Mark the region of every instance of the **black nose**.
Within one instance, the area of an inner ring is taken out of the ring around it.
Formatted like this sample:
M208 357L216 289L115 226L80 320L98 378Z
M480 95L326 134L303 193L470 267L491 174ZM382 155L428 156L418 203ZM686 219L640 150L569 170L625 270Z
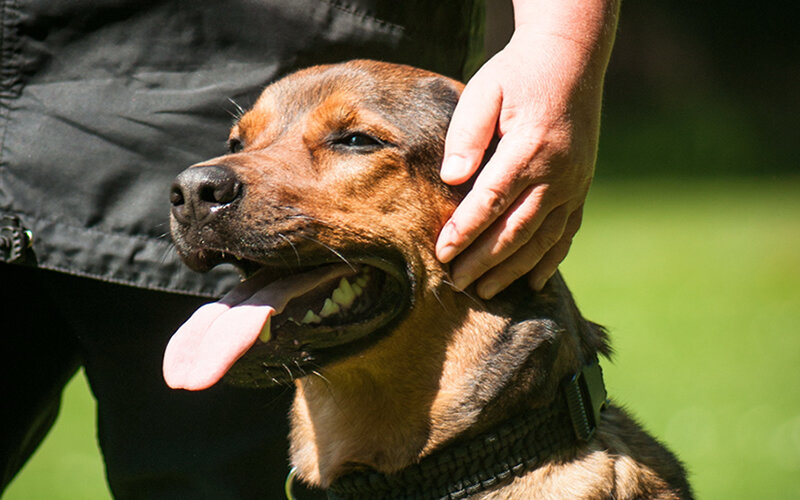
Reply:
M219 209L233 203L241 194L241 184L232 169L223 165L212 165L188 168L177 176L171 188L170 199L172 206L172 213L177 220L185 224L201 224L210 220Z

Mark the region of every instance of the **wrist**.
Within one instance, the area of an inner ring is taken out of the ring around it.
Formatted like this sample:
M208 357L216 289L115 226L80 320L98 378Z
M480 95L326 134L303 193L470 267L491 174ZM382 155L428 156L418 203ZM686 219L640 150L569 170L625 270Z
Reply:
M569 46L568 50L572 53L581 55L587 66L598 66L599 72L604 73L613 46L619 14L620 0L513 0L515 34L519 31L526 32L539 39L539 43L553 42L554 47L562 47L566 42ZM546 51L548 47L540 47Z

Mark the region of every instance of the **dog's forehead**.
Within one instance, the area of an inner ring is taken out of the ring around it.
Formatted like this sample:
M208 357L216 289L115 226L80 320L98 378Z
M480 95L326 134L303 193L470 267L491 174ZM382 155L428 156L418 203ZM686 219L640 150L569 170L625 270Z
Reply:
M342 64L312 67L292 74L272 84L265 89L250 112L244 115L238 124L238 128L260 133L269 128L281 129L299 117L332 100L340 107L368 110L387 120L405 119L414 122L426 121L435 122L447 120L460 94L461 84L437 74L407 66L371 61L352 61Z

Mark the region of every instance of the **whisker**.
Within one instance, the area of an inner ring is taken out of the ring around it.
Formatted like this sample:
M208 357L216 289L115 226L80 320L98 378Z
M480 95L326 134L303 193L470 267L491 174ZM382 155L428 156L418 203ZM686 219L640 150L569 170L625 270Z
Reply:
M237 113L233 113L229 111L227 112L236 120L240 119L245 113L245 111L242 106L237 103L234 99L229 97L227 100L235 107Z
M281 233L277 233L277 235L289 244L294 252L296 256L298 266L302 265L301 264L301 259L298 251L296 247L292 241Z
M162 255L160 256L159 263L164 264L171 255L174 254L176 248L174 244L170 242L167 247L163 250Z
M433 294L435 298L442 308L447 312L447 308L441 299L439 293L438 289L434 288L433 290Z
M327 387L330 388L331 384L330 380L325 377L320 371L316 370L311 370L311 372L310 373L316 376L325 382Z
M481 300L475 297L463 290L459 290L455 287L454 283L448 280L443 280L443 284L444 283L454 289L458 293L460 293L464 295L468 298L473 302L474 302L476 306L480 306L484 303Z
M299 236L307 240L317 244L327 249L341 260L351 268L354 272L358 269L343 256L343 255L333 248L321 242L316 239L300 234Z
M336 395L333 391L333 385L331 381L324 376L321 372L321 367L316 367L320 369L311 369L310 373L317 376L325 383L325 387L328 391L328 395L331 397L335 407L339 412L343 414L342 407Z
M273 406L279 403L280 399L289 391L295 387L291 384L287 384L279 382L276 378L271 378L273 385L281 387L282 389L275 397L271 399L269 403L265 403L265 406Z

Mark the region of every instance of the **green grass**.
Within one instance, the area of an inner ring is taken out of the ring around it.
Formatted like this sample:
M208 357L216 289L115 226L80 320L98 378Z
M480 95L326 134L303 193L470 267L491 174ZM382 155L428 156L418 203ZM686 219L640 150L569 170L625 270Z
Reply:
M658 181L604 182L600 178L592 189L582 229L562 270L586 317L609 327L616 352L613 363L604 363L610 395L630 410L686 462L699 499L799 498L800 494L800 179L700 181ZM101 499L109 496L103 482L102 467L93 438L93 402L82 377L74 379L66 393L62 416L43 446L8 491L4 499Z
M58 420L42 445L11 484L3 496L3 500L92 500L111 499L110 494L105 482L104 468L95 437L95 403L82 370L69 383L63 395L61 411Z
M583 227L562 270L586 316L610 328L616 353L614 364L605 364L610 394L618 401L629 406L647 428L671 446L687 464L699 499L796 498L800 495L800 291L800 178L775 182L753 181L616 183L606 186L599 184L591 195Z

